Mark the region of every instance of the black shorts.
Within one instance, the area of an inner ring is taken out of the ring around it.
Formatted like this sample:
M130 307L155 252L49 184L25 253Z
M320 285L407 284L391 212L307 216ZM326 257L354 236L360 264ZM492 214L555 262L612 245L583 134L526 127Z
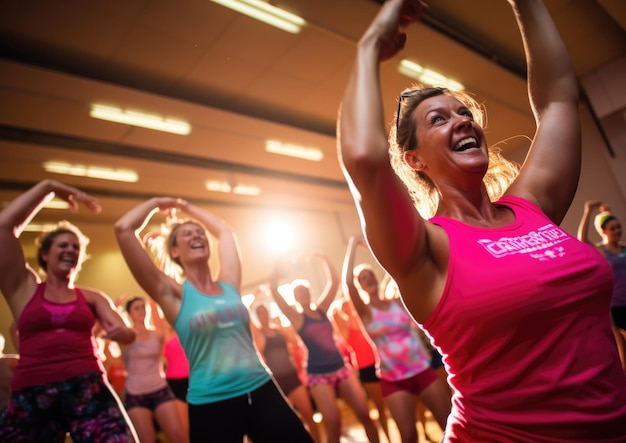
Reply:
M375 383L380 382L380 380L376 373L376 368L375 364L374 364L364 368L359 369L359 378L361 382L365 384L368 383Z
M436 370L443 366L442 356L438 351L436 348L432 347L431 352L431 363L430 367L435 370Z
M139 407L148 409L154 411L163 403L174 400L174 396L168 385L167 386L159 390L150 393L142 394L131 394L125 390L125 406L127 410Z
M292 392L298 388L303 385L303 384L296 371L295 370L288 372L285 374L274 375L274 378L277 384L286 396L289 396Z
M187 400L187 395L189 380L188 378L181 378L179 379L167 379L167 382L176 399L186 402Z
M619 329L626 330L626 306L612 306L611 309L611 318L614 325Z

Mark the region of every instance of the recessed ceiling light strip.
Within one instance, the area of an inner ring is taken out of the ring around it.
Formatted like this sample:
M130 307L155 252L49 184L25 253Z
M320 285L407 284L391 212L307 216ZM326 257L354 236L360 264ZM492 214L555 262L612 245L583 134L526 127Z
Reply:
M261 0L210 0L216 3L240 13L270 25L285 31L295 34L300 32L302 26L306 24L305 20L298 16Z
M147 114L132 110L123 110L117 107L98 104L93 104L90 113L91 117L119 123L122 123L145 128L182 135L188 135L191 130L191 126L186 122L169 118L165 118L154 114Z

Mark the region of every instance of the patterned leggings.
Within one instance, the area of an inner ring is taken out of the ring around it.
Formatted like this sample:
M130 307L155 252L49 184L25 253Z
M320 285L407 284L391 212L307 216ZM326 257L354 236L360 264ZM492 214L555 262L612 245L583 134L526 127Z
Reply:
M127 416L105 382L101 373L95 372L53 383L27 388L14 393L0 419L0 442L63 442L68 431L75 443L126 443L135 441L134 430L127 420Z

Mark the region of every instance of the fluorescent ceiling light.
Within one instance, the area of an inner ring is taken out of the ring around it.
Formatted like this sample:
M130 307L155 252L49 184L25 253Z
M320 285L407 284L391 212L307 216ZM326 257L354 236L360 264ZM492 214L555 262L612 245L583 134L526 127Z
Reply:
M260 195L260 188L256 186L250 185L237 184L233 186L225 181L214 180L210 180L206 182L206 189L210 191L228 193L232 193L242 195L248 195L253 196Z
M305 25L305 20L298 16L261 0L210 0L216 3L260 21L285 31L295 34L300 32L301 27Z
M284 143L273 140L267 140L265 148L267 152L282 155L299 158L312 161L318 161L322 160L324 156L322 151L316 148L304 147L296 145Z
M453 91L461 91L465 89L463 85L440 74L432 70L423 67L418 64L406 59L403 59L398 66L398 71L404 75L417 80L425 84L432 86L441 86Z
M68 209L70 206L68 202L54 198L46 203L43 208L52 209Z
M190 133L191 127L189 123L182 121L169 118L165 118L158 115L150 114L145 114L137 111L129 110L123 110L116 107L98 104L92 104L90 115L91 117L119 123L122 123L145 128L182 135L186 135Z
M57 224L37 224L31 223L24 227L25 228L21 231L24 232L46 232L51 231L57 228Z
M248 195L253 196L260 195L260 188L256 186L246 185L236 185L232 190L233 193L243 195Z
M67 175L93 178L106 180L126 182L134 183L138 181L138 175L135 171L126 169L116 169L98 166L77 164L73 165L65 162L48 161L43 163L43 168L48 172Z

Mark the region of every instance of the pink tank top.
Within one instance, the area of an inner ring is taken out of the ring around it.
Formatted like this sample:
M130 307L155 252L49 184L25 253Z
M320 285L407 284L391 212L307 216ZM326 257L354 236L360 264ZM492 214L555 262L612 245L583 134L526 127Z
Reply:
M68 303L55 303L44 299L46 283L41 283L37 288L33 296L24 309L17 322L19 337L20 358L11 385L14 392L29 387L63 381L69 378L93 372L104 373L104 369L97 356L95 339L92 334L95 317L81 290L75 287L76 301Z
M450 242L449 275L441 300L424 326L441 352L455 390L453 405L446 432L446 442L514 442L519 443L624 442L626 438L626 376L622 370L609 319L609 305L612 289L611 271L605 259L590 246L577 240L552 222L533 204L517 197L504 197L497 203L511 208L515 214L515 223L499 228L481 229L444 217L434 217L431 221L445 228Z
M181 344L176 333L165 343L164 350L164 357L166 361L166 379L183 379L189 377L189 364Z
M122 355L126 369L127 375L125 385L125 390L131 394L136 395L152 393L167 386L161 360L162 344L155 331L151 331L148 340L136 340L123 350Z

